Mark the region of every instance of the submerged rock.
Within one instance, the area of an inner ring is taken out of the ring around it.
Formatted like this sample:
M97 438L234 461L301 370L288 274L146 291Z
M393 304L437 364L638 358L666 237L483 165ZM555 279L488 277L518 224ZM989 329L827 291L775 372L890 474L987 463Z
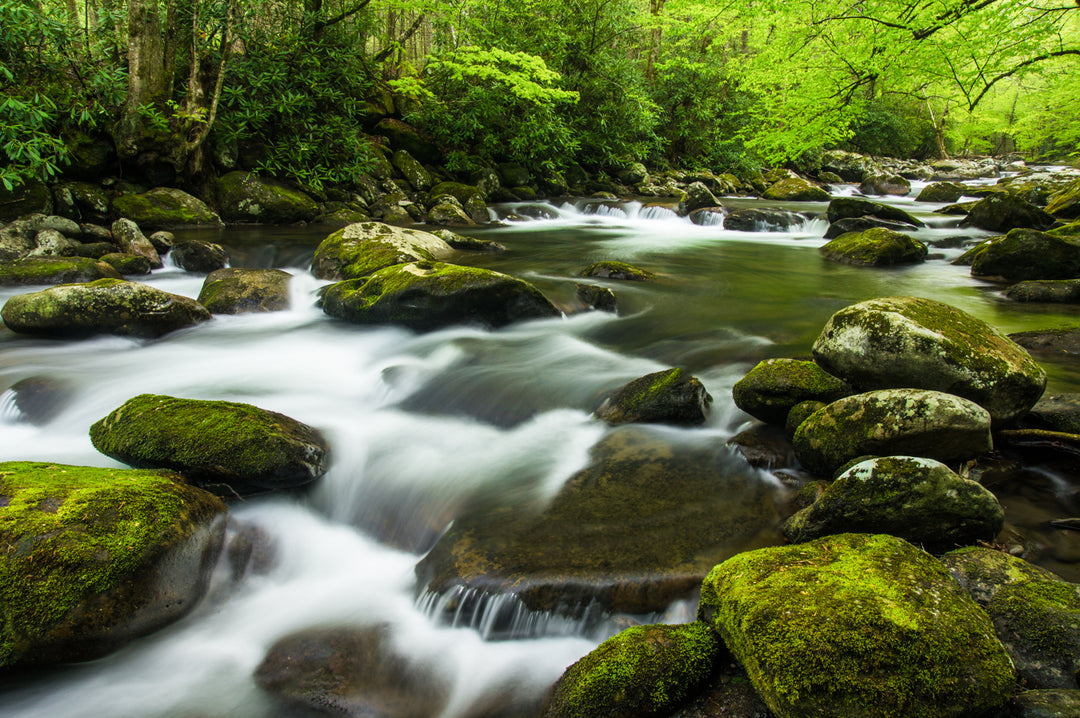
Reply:
M58 415L68 404L74 393L72 387L64 381L45 376L32 376L18 381L0 395L0 409L3 419L10 421L24 421L33 425L40 426L47 424Z
M1055 357L1080 355L1080 327L1063 327L1053 329L1028 331L1015 333L1008 335L1009 339L1015 342L1028 351L1040 356Z
M851 232L834 239L819 249L822 255L829 260L846 264L882 267L922 262L928 254L928 249L923 243L905 234L881 227L876 227L860 232Z
M173 229L197 226L223 227L222 219L203 202L187 193L175 188L159 187L142 194L127 194L117 197L113 202L114 209L123 217L130 219L141 227L150 230Z
M336 280L366 277L381 269L394 265L420 261L433 261L447 258L453 254L453 248L436 235L421 231L401 228L378 222L365 222L350 225L328 236L317 248L313 259L312 272L316 278Z
M36 292L14 296L5 303L0 313L6 325L15 332L60 337L83 337L104 334L150 339L209 320L211 314L196 301L183 296L171 294L147 285L116 279L102 279L90 283L61 285Z
M912 297L885 297L858 303L841 310L832 316L813 345L814 359L827 371L862 389L911 387L948 392L972 400L987 409L995 421L1010 421L1024 414L1041 396L1046 382L1046 373L1023 349L986 323L956 308L931 300Z
M1058 432L1080 434L1080 393L1060 393L1044 396L1030 411L1024 422L1035 424L1037 428L1043 428Z
M973 276L1002 278L1008 281L1073 279L1080 278L1080 238L1025 229L1015 229L1008 232L1005 236L980 245L981 251L973 256L970 270Z
M595 412L597 417L610 424L637 423L662 423L694 425L704 423L707 417L712 398L699 379L690 375L680 367L653 373L635 380L622 387L607 398Z
M1005 293L1008 298L1021 302L1050 303L1064 303L1073 304L1080 303L1080 279L1063 280L1025 281L1011 286Z
M728 230L753 232L768 231L787 231L790 227L800 225L805 222L805 217L796 213L775 209L765 209L745 208L731 211L723 219L723 227Z
M86 282L107 278L121 279L120 273L110 265L88 257L29 257L0 263L0 286L47 285ZM109 250L116 250L110 244Z
M778 424L784 423L793 407L805 401L820 401L826 404L854 393L853 389L843 381L825 372L815 362L780 358L763 360L733 386L732 394L735 404L745 412L767 423Z
M422 332L460 324L478 324L495 329L517 321L560 316L559 311L539 290L524 281L488 270L434 262L417 262L391 266L376 272L369 277L344 281L330 286L323 295L323 310L330 316L359 324L394 324Z
M328 468L329 448L325 439L316 429L281 414L241 403L184 399L158 395L143 394L133 398L90 427L90 437L95 448L114 459L139 468L162 468L176 471L195 484L223 495L242 495L298 488L318 479Z
M784 533L793 542L800 543L832 534L852 532L885 533L902 538L935 552L982 541L992 541L1002 529L1004 518L1002 507L992 493L978 483L961 478L946 466L932 459L901 456L892 456L864 461L846 470L830 484L813 504L792 516L784 525Z
M838 718L953 717L981 715L1002 706L1011 694L1014 679L1012 666L985 613L959 588L939 562L901 539L884 535L844 534L797 545L762 549L738 555L713 569L703 584L698 617L710 623L745 669L764 702L778 716L829 716Z
M664 715L684 701L709 678L722 648L711 627L700 622L681 625L651 625L631 627L608 639L587 655L569 667L555 685L541 716L545 718L622 718L626 716Z
M946 393L916 389L891 389L863 393L841 399L814 413L800 425L793 438L796 455L805 468L817 475L827 477L848 461L864 455L887 456L899 455L923 457L948 462L973 458L991 449L990 416L984 409L968 400Z
M98 658L187 614L205 593L223 540L225 507L216 497L155 472L81 467L35 462L0 463L0 540L11 549L0 554L0 668L53 665Z
M575 286L575 296L587 309L617 313L617 300L615 294L610 288L578 282Z
M197 300L213 314L237 314L251 312L266 312L287 310L290 304L289 285L293 275L278 269L225 268L216 270L207 276Z

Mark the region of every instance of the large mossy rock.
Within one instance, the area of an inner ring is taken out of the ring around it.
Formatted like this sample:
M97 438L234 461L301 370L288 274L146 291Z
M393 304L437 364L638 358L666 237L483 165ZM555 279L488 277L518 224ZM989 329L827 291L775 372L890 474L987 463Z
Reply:
M1064 188L1058 191L1051 196L1045 209L1048 214L1060 219L1075 219L1080 218L1080 179L1077 179Z
M222 219L231 222L249 222L273 224L286 224L298 222L310 222L318 215L319 207L311 197L300 191L244 171L235 171L222 176L216 183L216 191Z
M673 368L641 377L623 386L606 399L596 411L596 416L610 424L637 423L663 423L690 425L703 424L707 418L712 398L700 381L681 368Z
M1017 228L1027 228L1041 230L1047 229L1055 223L1054 217L1044 210L1017 196L1006 192L995 192L976 203L968 214L964 224L993 232L1005 232Z
M923 222L903 210L881 203L863 199L842 197L832 199L826 211L828 222L834 223L841 219L868 216L876 217L880 219L901 222L918 227L925 226Z
M829 260L845 264L882 267L922 262L928 254L928 249L925 244L903 233L881 227L876 227L860 232L852 232L839 236L820 248L822 255Z
M911 387L948 392L972 400L987 409L995 421L1009 421L1022 415L1039 399L1045 387L1046 373L1027 352L985 322L951 306L931 300L912 297L888 297L864 301L841 310L830 318L812 347L815 360L827 371L861 389Z
M0 286L47 285L86 282L109 278L121 280L121 274L108 264L86 257L27 257L20 259L16 259L0 264Z
M905 196L911 191L910 181L897 174L887 173L877 173L865 177L860 184L860 193L871 195L886 195Z
M399 149L392 154L391 161L393 165L417 192L424 192L432 187L432 179L431 175L418 160L413 157L407 150Z
M578 276L586 278L594 278L611 279L623 281L651 281L657 276L651 271L623 262L610 260L606 260L591 264L582 270Z
M1015 665L1018 676L1026 686L1033 688L1078 688L1077 677L1080 672L1080 586L1057 579L1033 579L1008 583L998 588L986 607L999 636Z
M312 272L316 278L333 280L354 279L368 276L379 270L393 265L421 261L436 261L448 258L453 254L453 248L446 242L434 234L417 230L406 229L379 222L364 222L349 225L325 238L317 248L313 259Z
M224 495L250 494L301 487L319 478L328 468L329 448L325 439L317 430L282 414L241 403L184 399L160 395L142 394L131 399L90 427L90 437L95 448L112 458L138 468L158 468L176 471L195 484Z
M798 427L793 439L796 456L806 469L820 476L831 476L836 469L859 456L918 456L948 462L970 459L991 450L990 416L985 410L969 400L945 393L918 389L874 390L841 399L815 412Z
M856 153L840 150L829 150L822 153L819 161L821 170L835 173L841 177L843 181L851 183L860 183L868 173L880 171L880 167L869 157Z
M813 504L799 511L786 522L784 532L792 542L800 543L833 534L853 532L888 533L936 552L993 540L1002 529L1004 518L1003 509L993 494L978 483L960 477L943 464L931 459L901 456L868 459L848 469L829 485Z
M796 545L764 549L741 554L716 567L703 584L698 617L711 623L748 674L759 694L779 718L822 716L833 718L932 718L980 716L1005 704L1014 684L1013 668L985 613L959 587L940 563L904 540L884 535L845 534Z
M815 362L780 358L763 360L733 386L732 394L735 404L745 412L767 423L783 424L792 408L806 401L818 401L827 404L854 393L847 383L825 372Z
M648 625L631 627L610 638L566 670L555 685L541 716L547 718L622 718L633 716L667 715L693 694L694 690L708 679L723 649L712 627L701 622L682 625Z
M156 472L82 467L30 462L0 463L0 541L9 548L0 555L0 668L52 665L98 658L187 614L204 594L223 542L225 507L215 496Z
M289 285L293 275L279 269L226 268L217 270L208 275L197 299L212 314L232 314L280 311L288 309L290 304Z
M642 425L628 425L611 430L593 449L590 464L568 480L548 506L538 513L531 507L504 506L459 517L416 567L420 589L442 595L470 589L487 596L513 594L532 610L578 615L593 603L605 611L638 614L663 611L674 600L690 596L713 565L743 550L779 542L777 511L772 488L745 464L733 462L708 442L692 443L678 433Z
M922 189L916 199L916 201L949 204L957 202L968 190L967 186L953 182L935 182L928 185Z
M1046 581L1060 581L1061 579L1049 570L1035 565L1023 559L993 548L978 546L972 546L950 551L939 558L954 578L972 597L977 603L985 607L1002 586L1031 580Z
M1003 237L987 242L973 258L971 266L971 275L981 277L999 277L1012 282L1028 280L1052 280L1080 278L1080 237L1065 236L1028 229L1013 229Z
M560 316L559 311L540 291L527 282L490 270L433 262L416 262L386 267L365 278L342 281L328 287L323 296L323 310L330 316L357 324L388 324L404 326L417 331L428 331L459 324L477 324L495 329L517 321Z
M178 189L160 187L141 194L128 194L117 197L113 202L113 207L118 214L133 221L142 228L148 230L167 230L190 227L218 227L223 226L221 219L205 203L189 194Z
M776 201L817 201L826 202L830 200L830 196L828 192L804 179L795 177L783 179L771 185L763 194L764 199Z
M103 279L88 283L67 284L13 297L5 303L0 313L6 325L15 332L58 337L84 337L103 334L141 338L156 338L173 331L195 325L211 318L210 313L195 300L166 292L151 286L117 279Z

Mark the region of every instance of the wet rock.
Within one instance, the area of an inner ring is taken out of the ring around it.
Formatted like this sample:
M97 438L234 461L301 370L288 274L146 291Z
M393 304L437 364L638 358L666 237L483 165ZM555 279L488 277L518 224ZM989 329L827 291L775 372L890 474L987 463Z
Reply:
M1044 428L1053 431L1080 434L1080 393L1059 393L1044 396L1031 410L1025 419L1026 423L1032 424L1037 428Z
M0 264L0 286L43 285L85 282L106 278L120 279L120 274L109 265L90 258L35 257L14 260Z
M625 716L665 715L684 701L709 678L722 647L711 627L703 623L697 622L678 626L652 625L630 627L609 639L567 669L556 683L541 716L545 718L621 718Z
M801 178L786 178L773 184L762 194L765 199L776 201L817 201L826 202L830 200L829 192Z
M680 368L673 368L644 376L625 385L604 400L595 413L597 417L610 424L637 423L664 423L680 425L697 425L705 422L712 399L700 381Z
M924 202L943 203L949 204L957 202L967 191L967 186L953 182L935 182L928 185L922 189L916 199L916 201Z
M157 251L135 223L127 219L120 219L112 224L111 231L114 241L124 253L140 255L146 257L154 269L161 268L163 264Z
M1075 718L1080 715L1080 690L1057 689L1043 689L1039 690L1027 690L1015 696L1011 702L1009 714L1010 718Z
M774 426L759 424L742 431L727 441L727 445L733 447L752 467L772 470L795 465L794 450L788 435Z
M172 247L175 241L175 236L172 232L164 231L157 231L149 235L148 239L161 256L166 254Z
M905 211L885 204L864 199L840 197L831 200L826 212L828 221L834 223L842 219L869 216L885 220L900 222L917 227L924 227L924 223Z
M719 201L710 189L703 183L698 180L689 184L686 189L687 197L685 201L685 208L687 212L693 212L700 209L708 207L714 207L720 205Z
M844 264L881 267L922 262L928 254L928 249L923 243L905 234L888 229L877 227L860 232L844 234L820 248L821 254L827 259Z
M451 196L443 195L428 211L428 224L460 227L471 226L476 224L469 216L459 202Z
M174 229L192 227L223 227L222 219L208 207L205 203L189 194L178 189L165 187L159 187L142 194L122 194L113 201L113 207L120 216L127 218L146 230Z
M931 459L902 456L894 456L864 461L846 470L830 484L812 505L798 512L785 523L784 534L796 544L833 534L846 533L884 533L899 537L935 552L992 540L1001 531L1004 521L1003 509L992 493L977 483L961 478L945 465Z
M723 218L724 229L736 231L758 232L763 231L787 231L790 227L800 225L805 222L805 217L796 213L775 209L758 209L749 208L734 210Z
M977 202L971 209L965 221L966 225L994 232L1006 232L1018 228L1026 228L1038 230L1046 230L1054 224L1054 218L1044 210L1014 195L1003 192L996 192Z
M1005 293L1007 297L1015 301L1024 302L1047 303L1066 303L1073 304L1080 303L1080 279L1060 280L1024 281L1011 286Z
M1053 329L1028 331L1011 334L1007 337L1031 353L1042 356L1053 357L1080 355L1080 327L1063 327Z
M587 284L577 283L575 287L575 296L589 309L617 313L617 302L615 294L610 288Z
M243 403L183 399L160 395L143 394L129 400L89 428L91 441L100 452L137 468L160 468L176 471L193 483L223 495L243 495L298 488L317 480L328 468L329 446L318 430L284 415Z
M807 400L799 403L792 407L786 417L784 426L785 434L792 439L799 426L815 412L828 406L826 402L814 400Z
M279 548L275 539L268 531L255 524L233 520L229 522L225 543L225 553L234 582L239 582L251 575L266 575L279 563Z
M424 192L432 187L432 176L407 150L399 149L392 154L391 161L392 165L399 170L415 191Z
M1080 238L1059 235L1028 229L1013 229L1003 237L992 240L981 246L982 251L973 257L971 272L974 277L999 277L1008 281L1073 279L1080 278Z
M151 268L150 261L145 257L140 255L110 252L103 255L98 259L103 262L114 268L117 272L124 276L147 275L151 273Z
M905 196L911 191L910 182L901 175L882 173L868 176L863 178L859 189L861 193L869 195L888 195Z
M559 316L559 312L539 290L524 281L488 270L434 262L415 262L386 267L365 278L348 280L329 286L323 296L323 310L330 316L357 324L395 324L422 332L459 324L475 324L495 328L518 321Z
M47 424L65 408L73 394L72 388L64 381L42 376L33 376L18 381L0 396L0 410L6 420L25 421L36 426Z
M736 405L745 412L767 423L782 424L794 406L809 399L829 403L854 393L853 389L841 380L825 372L815 362L780 358L763 360L733 386L732 395Z
M1080 218L1080 179L1077 179L1067 186L1053 194L1045 208L1047 213L1059 219L1075 219Z
M252 312L267 312L287 310L290 305L289 284L293 275L278 269L225 268L216 270L207 276L197 300L213 314L238 314Z
M722 225L727 211L721 204L713 207L707 207L695 210L689 213L689 218L693 224L701 226L713 226Z
M229 261L229 252L219 244L201 240L182 240L174 243L169 255L172 262L177 266L187 271L196 273L207 274L225 267Z
M1018 677L1027 686L1033 688L1077 688L1077 673L1080 668L1080 586L1054 578L1010 582L998 588L986 607L1001 641L1015 664Z
M874 228L883 228L899 232L913 230L917 228L907 223L881 219L870 216L862 216L839 219L831 224L824 235L824 239L834 239L850 232L862 232Z
M398 264L421 261L433 261L448 258L453 252L453 248L436 235L418 230L405 229L378 222L365 222L347 226L324 239L315 252L311 271L318 279L354 279L367 276L383 268Z
M418 585L424 590L440 594L471 588L485 595L513 594L532 610L579 616L593 601L605 611L638 614L664 610L673 600L692 595L709 569L719 561L749 547L778 542L777 515L771 489L750 468L733 464L706 442L696 445L669 431L634 424L613 429L593 449L590 465L569 479L549 505L538 513L532 508L500 507L459 517L417 566Z
M579 277L613 279L627 281L649 281L655 278L655 274L649 271L624 262L612 261L601 261L588 266L579 273Z
M83 337L106 334L139 338L156 338L173 331L191 326L210 319L210 313L193 299L172 294L147 285L115 279L102 279L89 283L67 284L13 297L5 303L0 313L7 326L15 332L56 337Z
M977 603L985 607L1002 586L1031 580L1046 581L1060 581L1061 579L1048 570L1000 550L978 546L970 546L945 553L940 559L954 578L972 597Z
M387 627L380 626L363 628L343 626L307 629L281 638L272 646L254 673L254 680L262 690L291 704L312 709L320 713L349 718L428 718L439 715L448 698L449 688L435 671L418 666L395 650Z
M317 216L319 209L315 201L305 193L251 173L234 170L218 179L215 187L222 219L229 222L251 222L277 224L286 224L298 222L310 222Z
M1046 373L1023 349L986 323L958 309L932 300L910 297L886 297L854 304L834 314L829 320L813 346L814 358L823 369L861 389L912 387L948 392L972 400L987 409L995 421L1010 421L1024 414L1041 397L1046 381Z
M817 715L890 718L900 715L941 716L980 715L1002 706L1012 693L1014 671L986 616L937 561L899 538L881 535L844 534L797 545L763 549L741 554L714 568L703 585L698 617L710 623L745 669L751 681L770 709L779 716Z
M30 462L0 463L0 541L16 549L0 554L0 600L6 617L0 629L0 667L45 666L99 658L182 617L192 609L205 592L223 540L225 507L216 497L155 472L69 466Z
M800 425L793 438L796 455L805 468L819 476L831 476L836 469L853 459L864 455L885 456L903 455L929 458L944 462L971 459L991 449L990 416L985 410L972 402L953 395L917 389L894 389L868 392L841 399L814 413Z

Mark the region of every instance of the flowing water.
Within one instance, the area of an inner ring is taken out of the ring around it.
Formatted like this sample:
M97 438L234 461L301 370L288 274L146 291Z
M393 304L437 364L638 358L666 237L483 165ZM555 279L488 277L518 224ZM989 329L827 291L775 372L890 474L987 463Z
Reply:
M315 246L329 232L324 228L251 228L192 234L227 244L234 266L281 267L293 273L291 310L272 314L216 317L206 324L149 342L107 337L81 341L50 341L0 333L0 390L28 377L47 377L68 392L62 410L46 425L25 423L7 402L0 432L0 460L41 460L84 465L115 466L90 445L88 426L140 392L249 402L321 428L333 446L333 466L314 491L303 497L253 499L232 505L233 516L271 536L278 560L270 571L233 585L223 565L207 600L188 618L105 659L0 685L0 716L109 716L113 717L278 716L279 707L257 689L250 677L271 644L291 631L324 625L388 626L396 650L442 675L451 689L443 717L467 716L487 697L509 690L521 697L537 697L574 661L614 629L613 623L532 615L513 605L462 618L456 626L435 620L437 597L419 597L412 567L451 519L481 502L546 502L579 467L607 429L589 417L599 395L634 378L673 365L683 365L701 379L715 399L713 415L704 427L674 430L688 441L720 446L749 421L730 401L731 384L763 357L806 355L825 319L849 303L876 296L910 294L941 300L973 313L1006 332L1077 324L1077 308L1019 306L945 260L961 253L956 237L970 242L980 233L957 228L957 218L930 214L937 206L894 200L932 225L915 236L946 247L924 265L884 270L846 267L821 260L824 203L789 203L782 208L809 213L805 223L787 232L734 232L718 223L695 225L662 206L592 201L521 204L495 208L506 224L471 232L507 246L500 254L459 253L452 261L495 269L531 281L569 312L565 318L528 322L491 332L465 326L422 335L395 328L361 328L331 320L314 306L320 282L306 272ZM588 263L610 259L627 261L657 273L654 283L576 279ZM621 313L571 313L577 281L600 283L615 290ZM197 297L203 278L166 267L144 281L171 292ZM1080 390L1080 370L1065 361L1048 364L1051 392ZM1071 491L1058 475L1049 477L1054 490L1029 499L1034 506L1061 499ZM492 623L500 610L511 615L510 628L496 637ZM1059 548L1059 561L1080 559L1071 542ZM674 606L665 620L691 616L692 606ZM729 199L729 206L777 206L754 200Z

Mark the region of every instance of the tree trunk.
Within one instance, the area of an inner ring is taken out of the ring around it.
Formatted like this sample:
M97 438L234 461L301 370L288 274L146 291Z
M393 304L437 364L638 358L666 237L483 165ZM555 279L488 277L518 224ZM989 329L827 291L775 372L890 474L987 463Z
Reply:
M169 78L165 75L164 46L160 11L156 0L128 0L128 66L129 70L127 96L116 139L118 152L121 157L131 158L138 154L145 142L149 127L142 110L162 111L168 98Z

